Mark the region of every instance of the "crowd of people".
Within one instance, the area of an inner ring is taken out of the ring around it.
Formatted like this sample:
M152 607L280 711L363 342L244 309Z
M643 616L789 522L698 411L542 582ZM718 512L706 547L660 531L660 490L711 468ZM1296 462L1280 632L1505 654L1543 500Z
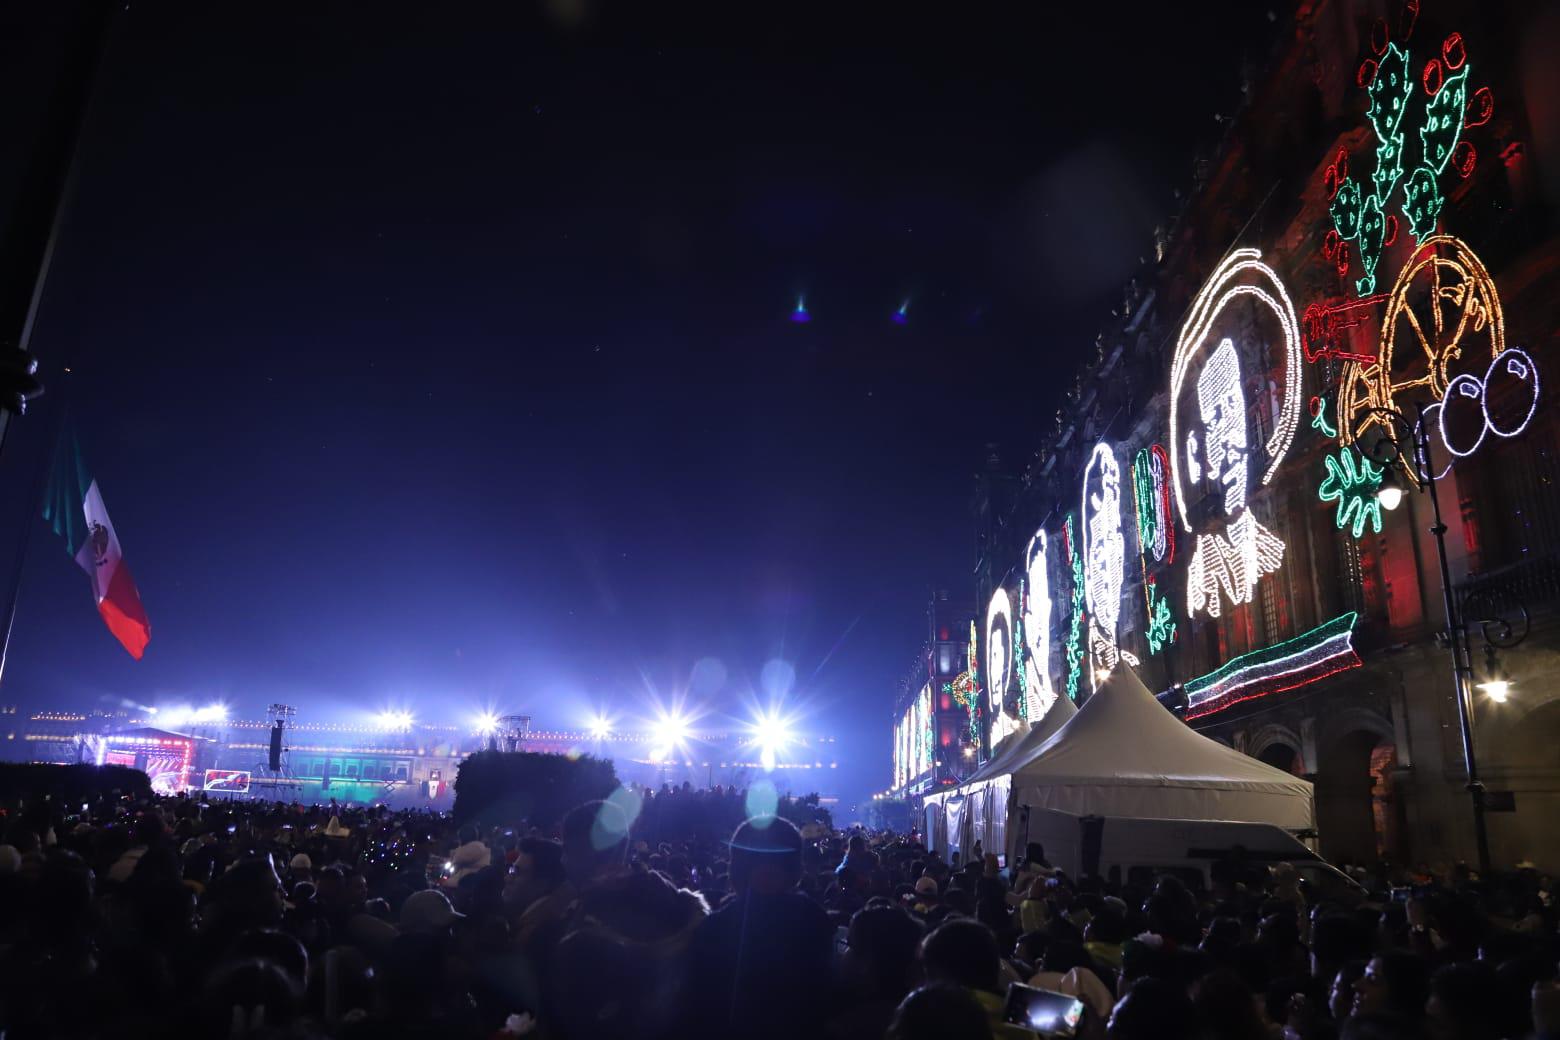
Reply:
M1446 877L1384 870L1353 896L1323 902L1284 867L1225 862L1200 886L1167 875L1142 884L1062 874L1034 844L1011 864L978 849L963 860L928 853L915 836L835 830L796 815L794 802L756 816L744 791L626 793L576 807L555 828L535 829L518 820L463 823L433 812L179 798L101 801L71 813L48 801L6 807L0 843L0 1037L50 1037L636 1038L707 1037L938 1040L1035 1036L1010 1013L1013 984L1064 995L1055 1028L1112 1040L1482 1040L1560 1037L1556 922L1550 879L1530 870L1483 880L1453 869Z

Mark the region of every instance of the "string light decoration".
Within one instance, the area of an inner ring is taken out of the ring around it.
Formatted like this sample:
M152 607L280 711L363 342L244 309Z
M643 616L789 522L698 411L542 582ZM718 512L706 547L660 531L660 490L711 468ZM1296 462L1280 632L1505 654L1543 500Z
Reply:
M1484 365L1505 352L1504 318L1498 291L1484 264L1465 242L1447 234L1425 238L1403 267L1390 293L1382 322L1376 358L1372 362L1348 361L1339 379L1337 412L1341 443L1350 444L1376 425L1390 435L1388 421L1376 409L1408 413L1408 392L1428 393L1434 401L1441 401L1455 373L1451 367L1458 362Z
M1071 571L1071 597L1069 615L1069 630L1064 652L1067 664L1066 688L1069 699L1077 702L1082 674L1082 662L1085 656L1082 643L1086 619L1083 558L1077 547L1074 536L1073 515L1067 514L1063 529L1065 546Z
M1383 477L1383 471L1351 446L1345 445L1324 458L1326 474L1319 488L1319 496L1323 502L1336 502L1336 523L1339 530L1348 529L1355 539L1362 537L1368 523L1374 534L1382 531L1382 507L1376 496Z
M1325 396L1318 395L1311 398L1309 404L1309 409L1312 416L1312 428L1318 430L1329 440L1338 438L1338 430L1330 424L1326 417L1327 402Z
M1172 484L1180 523L1189 534L1193 531L1181 469L1187 468L1192 481L1199 481L1204 470L1225 488L1225 513L1230 522L1224 530L1198 533L1188 570L1187 599L1189 616L1203 610L1218 618L1221 592L1235 605L1250 602L1257 581L1283 564L1284 543L1255 519L1246 503L1250 465L1245 398L1237 351L1227 337L1207 356L1195 385L1200 425L1182 436L1180 413L1193 362L1205 354L1205 345L1216 322L1231 303L1242 298L1264 305L1277 320L1284 340L1283 388L1273 431L1266 444L1267 463L1260 484L1270 483L1292 444L1298 421L1302 350L1294 308L1280 279L1255 249L1237 249L1223 261L1194 299L1178 338L1172 363L1170 425Z
M978 636L976 624L972 619L966 649L966 669L949 683L945 684L944 689L967 713L969 738L972 743L979 743L979 699Z
M1361 666L1361 661L1352 645L1352 634L1358 615L1350 611L1305 633L1261 650L1233 658L1219 669L1183 684L1189 706L1186 717L1189 721L1224 709L1238 703L1302 687L1339 672Z
M1264 486L1271 482L1291 445L1299 420L1302 352L1294 308L1281 281L1255 249L1235 249L1214 272L1193 301L1178 338L1172 363L1170 432L1172 485L1177 511L1184 531L1192 533L1181 472L1182 466L1197 464L1179 434L1179 400L1192 363L1201 352L1215 321L1233 301L1248 297L1270 309L1279 324L1285 342L1283 395L1273 432L1266 444L1268 463L1260 482Z
M1012 681L1014 649L1011 599L1004 588L999 587L994 591L987 613L985 654L987 682L988 746L994 746L1017 727L1017 721L1003 710Z
M1124 539L1121 527L1121 474L1114 452L1102 441L1095 446L1084 471L1082 503L1084 588L1089 627L1091 689L1096 689L1111 673L1118 662L1124 659L1133 666L1138 663L1135 657L1118 647L1117 636L1124 571Z
M1027 650L1023 705L1025 719L1032 725L1045 716L1057 700L1057 693L1051 684L1049 672L1052 604L1049 589L1048 542L1044 529L1035 532L1026 549L1026 576L1021 597L1020 622L1023 634L1021 645Z
M1212 617L1221 616L1221 592L1234 606L1250 602L1257 582L1282 564L1285 544L1257 520L1248 506L1249 458L1246 405L1237 351L1228 337L1209 356L1197 381L1196 393L1204 435L1200 446L1195 438L1188 438L1188 465L1206 470L1210 479L1224 487L1224 513L1230 520L1225 530L1198 534L1187 574L1188 614L1204 610ZM1199 452L1205 465L1197 467Z
M1134 499L1138 523L1140 562L1143 574L1148 647L1151 655L1159 654L1175 639L1177 631L1173 614L1166 599L1160 595L1154 578L1149 573L1148 559L1151 555L1156 562L1172 562L1174 555L1174 524L1171 520L1167 477L1168 459L1164 448L1157 444L1139 451L1133 462Z
M1495 101L1487 86L1470 92L1466 48L1460 34L1452 33L1441 44L1439 56L1426 61L1417 78L1424 91L1423 120L1415 134L1409 134L1403 125L1416 86L1407 49L1390 39L1384 22L1378 22L1371 39L1378 56L1363 62L1358 79L1371 101L1367 114L1376 139L1375 166L1369 178L1370 193L1348 173L1349 154L1343 150L1323 174L1334 234L1324 246L1324 255L1346 275L1354 255L1359 259L1361 274L1354 286L1362 298L1374 292L1379 259L1398 234L1392 210L1398 186L1402 187L1401 213L1416 241L1433 235L1445 200L1438 181L1450 163L1463 178L1470 175L1477 155L1471 144L1460 148L1463 129L1489 123ZM1412 167L1406 162L1410 139L1417 144ZM1413 24L1407 21L1403 40Z
M917 717L917 733L919 737L919 748L917 777L929 771L933 765L936 744L935 731L935 718L932 708L930 684L924 684L916 701Z
M1156 655L1164 650L1176 640L1178 631L1174 616L1167 599L1159 594L1157 584L1152 578L1145 582L1148 622L1147 637L1150 653Z
M1174 526L1170 513L1169 484L1167 477L1168 463L1167 453L1160 444L1138 451L1133 464L1134 495L1141 553L1157 562L1174 562Z
M1309 363L1316 363L1332 357L1344 361L1352 360L1370 364L1376 360L1375 354L1348 350L1338 345L1341 334L1362 324L1375 313L1377 308L1388 299L1387 294L1376 294L1356 300L1309 304L1302 315L1304 359ZM1335 256L1336 246L1331 251L1324 244L1324 255ZM1336 240L1336 232L1329 232L1331 239Z

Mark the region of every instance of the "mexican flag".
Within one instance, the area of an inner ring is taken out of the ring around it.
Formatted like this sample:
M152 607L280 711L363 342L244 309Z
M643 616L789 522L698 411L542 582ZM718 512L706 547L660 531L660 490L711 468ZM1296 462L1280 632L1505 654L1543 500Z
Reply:
M139 661L150 639L150 626L96 481L87 473L74 437L59 446L42 516L65 541L67 550L90 578L98 610L111 633Z

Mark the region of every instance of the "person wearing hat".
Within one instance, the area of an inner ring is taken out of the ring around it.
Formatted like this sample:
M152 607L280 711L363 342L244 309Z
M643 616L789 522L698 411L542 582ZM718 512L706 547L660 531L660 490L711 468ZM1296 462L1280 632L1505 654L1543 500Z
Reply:
M306 853L300 852L293 855L289 861L289 870L294 883L312 881L312 861Z
M940 897L939 887L935 879L929 876L921 876L914 885L915 899L914 911L918 914L923 916L929 913L938 904Z
M736 897L701 923L689 945L683 1006L685 1035L793 1038L804 1035L815 1025L817 996L830 992L834 929L825 910L796 890L802 871L802 836L794 825L777 815L750 818L736 829L730 843L730 879Z
M399 921L399 929L402 934L446 935L457 920L463 919L465 915L456 911L445 894L437 889L426 889L412 893L402 905Z

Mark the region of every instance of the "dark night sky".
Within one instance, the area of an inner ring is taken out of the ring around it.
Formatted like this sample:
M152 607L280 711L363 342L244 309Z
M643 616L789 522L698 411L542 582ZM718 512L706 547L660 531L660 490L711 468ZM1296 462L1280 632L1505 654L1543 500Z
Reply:
M132 662L97 621L85 579L41 525L31 544L3 700L31 707L225 698L250 717L280 698L317 717L401 703L454 722L485 703L573 726L598 702L640 715L646 683L669 697L703 656L723 660L732 677L707 708L734 713L769 658L792 662L809 725L842 737L841 794L885 785L892 693L922 637L929 588L969 589L971 476L990 440L1027 452L1057 400L1051 365L1071 366L1188 178L1190 157L1236 104L1243 52L1260 57L1272 28L1263 5L1215 3L1189 25L1175 5L924 7L727 4L701 11L664 4L221 4L136 1L120 17L82 148L80 177L33 345L75 421L155 627L145 661ZM25 149L57 17L44 5L5 17L8 137ZM14 546L51 411L40 407L4 445L2 545ZM814 321L786 320L803 292ZM889 318L909 298L908 325Z

